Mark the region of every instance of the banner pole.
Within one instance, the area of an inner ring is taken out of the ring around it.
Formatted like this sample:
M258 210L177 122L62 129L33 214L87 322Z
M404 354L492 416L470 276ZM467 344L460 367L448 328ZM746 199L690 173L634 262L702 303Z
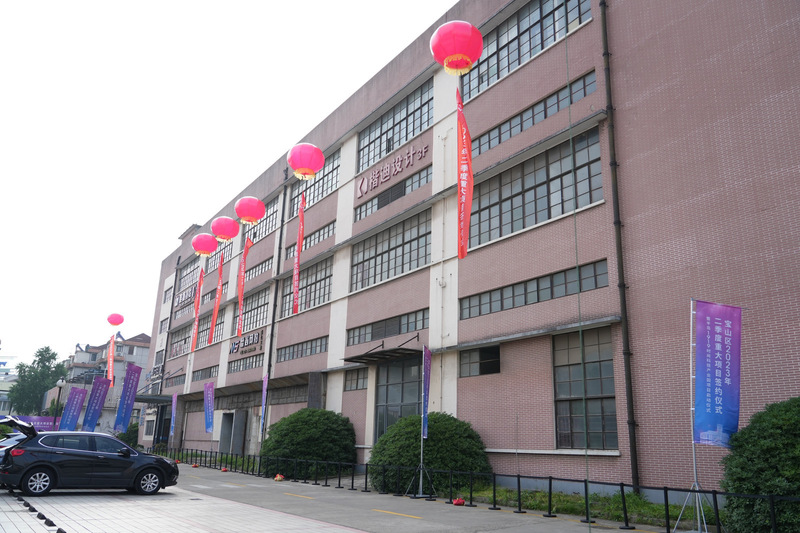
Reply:
M695 331L694 333L695 318L694 299L690 298L690 338L689 351L690 373L690 397L691 429L691 438L693 465L694 483L699 489L697 466L695 434L696 400L695 396L696 390L696 370L693 357L693 352L696 356Z

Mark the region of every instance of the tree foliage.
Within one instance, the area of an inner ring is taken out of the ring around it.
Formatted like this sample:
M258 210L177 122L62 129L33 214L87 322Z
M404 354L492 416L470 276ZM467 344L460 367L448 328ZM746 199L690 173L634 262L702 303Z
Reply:
M789 400L768 405L765 410L753 415L748 425L731 437L731 453L723 458L724 476L721 485L724 491L741 494L754 494L798 497L800 493L800 396ZM770 502L765 498L742 498L730 496L727 500L726 509L729 530L739 533L758 533L771 531ZM796 502L775 500L777 530L783 533L800 533L800 505Z
M438 412L429 413L428 428L428 438L424 441L423 463L436 490L442 494L447 494L450 482L450 471L454 472L453 484L455 488L466 486L468 482L470 472L488 475L492 472L481 437L468 422L462 421L449 414ZM384 491L406 490L416 475L416 467L420 465L421 415L406 416L391 425L373 446L370 461L370 477L375 486ZM486 482L486 477L478 476L477 482ZM427 478L422 489L428 490Z
M138 447L138 438L139 426L136 422L130 424L125 432L120 432L116 434L116 437L131 447L135 449Z
M41 409L44 395L47 391L55 386L59 378L64 376L66 372L63 363L56 363L58 355L48 347L44 347L37 350L34 360L30 365L23 363L18 364L16 368L18 378L16 383L10 388L8 396L14 410L21 415L37 415Z

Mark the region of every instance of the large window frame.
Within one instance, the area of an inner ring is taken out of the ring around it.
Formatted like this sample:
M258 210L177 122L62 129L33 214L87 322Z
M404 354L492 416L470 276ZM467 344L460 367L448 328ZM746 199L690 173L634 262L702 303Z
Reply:
M328 258L303 269L299 271L298 304L298 313L316 306L321 305L330 301L333 275L333 258ZM293 292L292 279L288 278L282 281L282 296L281 307L282 317L292 316L293 306Z
M361 172L410 140L432 125L433 121L433 109L434 103L433 78L430 78L400 102L360 132L358 138L358 167L357 172Z
M406 416L419 415L422 411L422 366L421 357L399 359L378 365L377 372L375 411L375 437L376 441L393 423Z
M431 255L431 210L430 208L352 246L352 250L350 291L354 292L400 275L404 273L429 264Z
M326 158L324 166L313 180L300 180L291 185L289 208L290 217L298 216L299 211L299 207L302 194L305 192L306 208L308 208L338 189L339 181L340 157L340 151L338 150L334 153Z
M615 450L619 448L617 426L611 326L572 332L553 336L553 360L554 402L556 422L556 444L558 449L596 449Z

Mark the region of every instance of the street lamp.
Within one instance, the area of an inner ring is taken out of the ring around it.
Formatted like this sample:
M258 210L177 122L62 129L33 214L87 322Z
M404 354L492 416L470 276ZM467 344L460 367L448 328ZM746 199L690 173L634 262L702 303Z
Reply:
M58 414L60 402L60 398L62 390L66 383L63 377L62 377L57 381L56 386L58 389L57 401L56 401L54 413L53 418L53 430L55 431L57 430L56 421Z

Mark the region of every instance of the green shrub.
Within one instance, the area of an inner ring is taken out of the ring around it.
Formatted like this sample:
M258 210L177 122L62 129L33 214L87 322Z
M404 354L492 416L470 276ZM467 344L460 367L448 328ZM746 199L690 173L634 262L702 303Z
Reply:
M424 443L424 463L437 494L450 495L450 471L454 471L453 490L468 489L470 472L481 473L486 475L472 478L476 484L484 484L488 481L491 470L482 440L470 424L445 413L434 412L429 414L428 427L428 437ZM421 415L403 417L391 426L378 440L373 447L370 460L370 478L375 489L387 492L395 492L399 486L401 491L419 487L410 487L420 462ZM423 492L431 493L427 476L423 484ZM401 467L399 474L397 466Z
M267 475L275 473L302 478L324 474L325 464L317 464L313 461L350 464L356 462L355 431L348 418L328 410L313 408L305 408L282 419L270 426L267 440L262 442L261 453L262 461L270 457L270 462L264 465ZM276 458L297 460L297 472L294 472L295 465L294 461L276 461ZM328 467L331 474L337 466L332 466Z
M769 405L752 417L748 425L731 437L731 453L722 460L724 475L721 485L725 491L742 494L780 495L798 497L800 493L800 397ZM726 504L727 528L738 533L771 532L770 506L767 499L757 499L729 497ZM800 503L783 501L775 499L777 530L783 533L800 532Z
M116 434L116 438L117 438L131 447L136 449L138 445L138 433L139 427L138 423L131 423L125 432L121 432Z

